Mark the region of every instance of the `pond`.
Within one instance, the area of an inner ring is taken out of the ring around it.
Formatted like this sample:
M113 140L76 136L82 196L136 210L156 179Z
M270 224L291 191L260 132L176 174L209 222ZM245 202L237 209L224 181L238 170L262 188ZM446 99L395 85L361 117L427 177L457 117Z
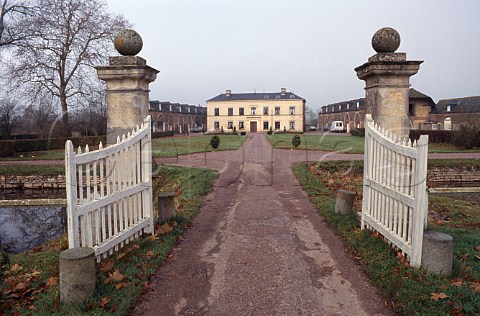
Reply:
M9 252L16 253L32 249L40 245L46 241L59 238L67 231L66 206L36 206L0 207L0 208L0 245Z

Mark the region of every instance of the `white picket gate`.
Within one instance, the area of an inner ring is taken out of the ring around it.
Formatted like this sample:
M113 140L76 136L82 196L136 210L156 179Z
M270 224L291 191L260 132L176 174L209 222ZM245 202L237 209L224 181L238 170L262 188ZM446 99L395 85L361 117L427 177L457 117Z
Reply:
M422 135L418 141L412 143L409 139L400 139L391 133L385 131L375 124L370 114L366 114L365 132L364 174L361 229L367 228L377 231L387 239L393 246L397 247L407 255L411 265L417 267L421 265L423 235L428 213L428 199L426 185L428 149L428 136Z
M86 146L85 153L81 153L81 147L75 154L72 142L68 139L65 149L68 231L69 248L78 247L90 247L94 249L97 260L112 253L120 247L144 233L153 233L154 226L153 217L152 192L151 119L149 115L145 120L143 125L122 138L118 137L117 144L104 148L100 142L99 150L91 151Z

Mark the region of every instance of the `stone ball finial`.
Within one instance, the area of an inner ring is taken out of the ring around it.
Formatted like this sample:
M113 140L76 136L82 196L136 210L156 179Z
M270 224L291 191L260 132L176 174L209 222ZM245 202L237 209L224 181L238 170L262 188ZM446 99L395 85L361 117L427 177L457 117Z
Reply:
M385 27L380 29L373 35L372 40L372 46L377 53L392 53L396 51L400 45L400 34L394 29L389 27Z
M141 36L135 31L131 29L125 29L120 31L119 31L114 40L114 44L115 48L121 55L126 56L134 56L138 54L141 50L143 46L143 42Z

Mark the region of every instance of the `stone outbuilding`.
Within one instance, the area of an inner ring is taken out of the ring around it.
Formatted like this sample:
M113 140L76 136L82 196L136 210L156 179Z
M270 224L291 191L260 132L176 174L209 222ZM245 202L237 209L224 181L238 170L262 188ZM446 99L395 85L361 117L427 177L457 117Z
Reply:
M433 130L458 130L462 124L478 124L480 121L480 96L473 96L471 97L444 99L439 101L428 115L428 121L423 124L422 129Z
M332 121L343 121L347 132L348 132L353 128L364 128L365 116L366 111L365 102L365 98L355 99L331 104L321 107L319 114L319 129L326 130ZM409 92L409 106L408 113L410 129L421 129L423 123L429 120L429 114L435 106L433 99L429 96L410 87Z
M156 100L156 101L149 101L149 112L152 117L152 132L173 131L176 133L185 133L195 131L206 131L207 111L206 107L178 103L164 102Z

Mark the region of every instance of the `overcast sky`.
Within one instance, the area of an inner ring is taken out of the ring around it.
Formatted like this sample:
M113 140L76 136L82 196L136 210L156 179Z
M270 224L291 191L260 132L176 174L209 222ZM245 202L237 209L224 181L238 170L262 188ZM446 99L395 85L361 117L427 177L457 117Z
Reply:
M284 87L307 100L307 105L315 109L328 104L364 96L364 82L358 79L353 69L362 64L375 53L371 45L371 37L379 28L387 26L395 28L400 34L402 42L397 52L406 52L408 60L424 60L417 75L411 78L412 87L432 97L436 103L440 99L480 95L480 0L418 0L414 1L358 0L188 0L108 0L108 11L125 15L143 39L144 47L139 56L145 58L150 66L160 70L156 81L151 84L150 100L156 100L205 105L205 101L229 89L234 92L275 92Z

